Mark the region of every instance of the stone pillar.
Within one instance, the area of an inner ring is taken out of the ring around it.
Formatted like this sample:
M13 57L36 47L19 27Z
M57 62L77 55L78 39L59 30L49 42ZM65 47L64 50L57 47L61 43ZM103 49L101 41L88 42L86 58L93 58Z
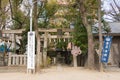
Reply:
M73 55L73 66L76 67L77 67L77 56Z
M8 56L8 66L12 65L11 64L11 53L9 51Z
M47 65L47 33L46 31L44 36L44 40L43 53L43 62L45 68Z
M16 35L14 34L12 34L12 45L13 53L15 53L16 47Z

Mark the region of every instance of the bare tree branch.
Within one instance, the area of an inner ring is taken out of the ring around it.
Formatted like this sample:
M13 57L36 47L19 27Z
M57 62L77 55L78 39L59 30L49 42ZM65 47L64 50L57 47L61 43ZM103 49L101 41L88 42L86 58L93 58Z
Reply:
M119 2L118 0L113 0L113 3L110 3L110 5L112 9L112 11L106 14L113 19L115 19L112 21L120 21L120 6L116 3L120 3Z
M119 11L120 13L120 6L118 6L117 2L114 0L113 0L115 4L115 5Z

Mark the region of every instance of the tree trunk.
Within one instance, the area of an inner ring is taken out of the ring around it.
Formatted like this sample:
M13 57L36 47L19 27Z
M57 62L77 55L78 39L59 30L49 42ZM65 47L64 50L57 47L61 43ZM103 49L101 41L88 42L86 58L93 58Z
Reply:
M37 39L37 46L36 50L37 48L36 52L37 50L36 59L37 59L36 62L36 70L39 71L40 69L41 64L42 66L42 53L40 51L40 36L37 30L35 30L36 35Z
M88 40L88 56L87 67L90 69L94 69L95 68L94 59L94 48L93 37L91 25L88 23L86 16L82 15L82 19L83 23L87 30Z
M1 1L3 0L0 0L0 11L2 9L1 5Z
M93 36L92 32L91 27L89 24L87 27L88 41L88 68L93 69L94 69L95 65L94 67L95 64L94 63L94 47L93 40Z
M44 39L44 43L43 56L43 61L44 67L47 67L47 35L49 34L45 33Z
M37 0L34 0L35 4L34 2L34 14L33 12L34 16L33 20L34 22L34 27L37 41L37 49L36 47L37 51L36 49L37 52L36 57L37 58L36 62L37 60L36 65L36 70L39 71L40 70L40 66L42 63L42 55L40 51L40 36L38 30L37 17Z
M79 2L80 6L79 4L80 8L79 8L81 15L82 21L84 25L86 28L88 36L88 56L87 67L90 69L94 69L95 68L94 65L94 48L93 39L92 28L90 27L92 27L89 23L87 19L87 13L84 5L84 1L82 0L80 0Z
M101 22L101 0L98 0L99 5L98 6L98 15L99 27L99 45L100 43L99 48L99 70L102 71L103 71L103 63L102 65L101 60L102 48L102 42L103 44L102 40L103 41L102 37L102 33Z

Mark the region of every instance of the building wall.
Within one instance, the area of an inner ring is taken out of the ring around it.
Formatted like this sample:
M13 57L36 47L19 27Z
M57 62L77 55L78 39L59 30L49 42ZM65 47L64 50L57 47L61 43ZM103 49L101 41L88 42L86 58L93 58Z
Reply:
M114 36L112 40L112 42L110 54L108 65L114 65L119 66L120 60L120 37L116 37Z

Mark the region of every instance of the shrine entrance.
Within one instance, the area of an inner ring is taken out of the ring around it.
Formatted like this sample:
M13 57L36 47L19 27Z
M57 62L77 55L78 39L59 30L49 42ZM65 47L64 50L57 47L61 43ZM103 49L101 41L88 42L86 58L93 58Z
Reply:
M0 33L0 67L3 66L9 66L9 64L12 64L11 60L13 61L18 59L17 58L11 59L10 59L11 57L10 58L11 54L10 56L11 53L16 54L16 50L17 48L16 43L16 39L20 39L21 38L20 35L24 30L25 29L22 29L18 30L1 30Z
M75 59L72 58L74 58L72 54L71 53L71 49L67 49L68 43L71 42L72 38L73 38L71 34L73 31L73 29L66 28L60 29L51 29L39 28L38 30L40 34L41 48L40 46L41 50L40 53L41 53L40 57L41 65L45 67L51 65L61 64L66 65L70 65L75 61L71 61ZM26 66L27 64L27 55L23 53L15 55L17 54L14 51L13 54L9 53L8 52L7 59L7 65L10 66L14 66L18 65L17 66L21 65ZM15 45L16 39L20 39L22 37L18 34L20 34L24 31L26 30L22 29L20 30L5 30L1 32L4 34L8 34L14 36L9 38L11 38L10 42L11 40L11 45L13 45L13 48L17 46ZM77 56L77 58L78 62L76 61L79 65L78 61L79 62L83 60L81 57L85 56L83 54L83 56L81 55L82 56Z
M41 51L43 55L42 54L43 64L44 66L51 65L55 65L59 64L66 65L70 65L72 61L72 58L71 51L67 49L67 46L70 41L71 43L72 35L70 35L73 30L74 29L43 29L39 30L39 31L41 35L41 50L43 51Z

